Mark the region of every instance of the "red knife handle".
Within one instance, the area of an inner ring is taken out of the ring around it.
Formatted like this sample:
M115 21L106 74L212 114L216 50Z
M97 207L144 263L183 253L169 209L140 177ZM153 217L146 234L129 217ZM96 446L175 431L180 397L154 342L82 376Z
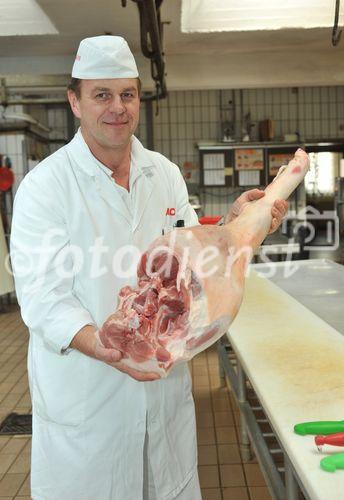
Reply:
M344 432L338 432L340 433L336 433L327 435L319 435L315 437L315 443L317 446L321 446L325 444L326 444L334 446L344 446Z

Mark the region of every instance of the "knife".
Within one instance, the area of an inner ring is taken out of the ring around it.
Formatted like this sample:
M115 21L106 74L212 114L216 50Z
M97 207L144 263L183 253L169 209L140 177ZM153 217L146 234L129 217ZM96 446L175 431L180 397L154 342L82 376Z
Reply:
M294 432L298 434L303 436L309 434L317 435L319 434L326 435L340 432L344 432L344 421L317 421L313 422L307 422L296 424L294 427Z
M315 437L315 443L319 451L321 451L323 445L341 446L344 447L344 432L340 432L336 433L327 435L319 435Z
M321 460L320 463L320 467L324 470L328 472L335 472L337 468L338 469L344 469L344 453L338 453L326 457Z

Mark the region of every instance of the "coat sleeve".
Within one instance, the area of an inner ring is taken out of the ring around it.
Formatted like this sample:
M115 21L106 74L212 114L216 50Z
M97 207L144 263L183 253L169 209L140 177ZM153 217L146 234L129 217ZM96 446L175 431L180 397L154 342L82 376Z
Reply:
M48 173L41 171L49 167L42 166L29 173L20 185L15 199L11 235L11 257L18 301L21 307L22 318L32 333L39 336L54 352L64 353L75 335L80 329L88 324L95 324L90 314L82 305L73 292L73 285L76 263L76 257L80 257L80 252L75 251L70 244L67 225L63 211L63 196L53 179L46 179Z
M178 167L174 164L175 170L175 182L174 184L175 188L175 192L177 203L176 210L178 219L183 219L185 222L185 226L192 226L199 225L198 217L195 211L189 202L189 198L185 181Z

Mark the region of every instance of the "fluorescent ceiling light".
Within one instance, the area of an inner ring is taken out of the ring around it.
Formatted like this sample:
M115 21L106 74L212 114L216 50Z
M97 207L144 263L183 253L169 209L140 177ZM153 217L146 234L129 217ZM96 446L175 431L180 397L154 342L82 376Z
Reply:
M48 17L37 3L35 0L0 0L0 36L40 35L53 34L58 34L58 32Z
M183 33L202 32L241 31L276 30L286 28L304 28L327 27L333 26L335 10L335 0L182 0L182 7L181 28ZM339 26L343 21L343 13L339 17Z

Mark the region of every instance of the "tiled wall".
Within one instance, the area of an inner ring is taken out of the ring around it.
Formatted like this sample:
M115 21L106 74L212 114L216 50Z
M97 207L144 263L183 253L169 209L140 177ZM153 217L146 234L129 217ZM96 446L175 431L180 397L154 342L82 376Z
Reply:
M160 103L161 113L154 120L155 149L167 155L174 161L180 164L186 161L198 160L198 154L194 147L194 143L201 140L222 140L221 122L235 120L236 124L233 136L236 140L241 140L244 123L244 117L249 111L254 125L251 132L251 140L258 140L258 122L269 118L275 122L275 140L280 140L284 134L299 132L301 140L308 140L344 138L344 86L337 87L321 87L231 90L187 91L170 92L168 98Z
M5 213L5 217L11 222L12 205L13 195L27 171L27 158L25 137L23 132L9 132L5 133L0 133L0 154L2 157L2 163L4 166L4 157L6 156L10 158L11 163L11 167L15 177L15 180L12 192L8 191L2 194L2 208ZM23 106L19 105L14 106L8 106L6 111L9 113L14 113L16 114L24 112Z
M47 120L49 128L51 128L51 131L49 135L51 139L55 139L68 140L67 130L68 132L67 121L67 113L65 108L57 107L49 107L47 113Z
M189 186L189 192L198 194L201 199L203 213L210 215L224 214L240 192L227 187L201 188L198 184L199 154L196 145L200 140L221 141L223 136L223 128L220 123L236 121L231 134L234 139L241 141L245 124L244 116L249 113L253 125L250 136L252 140L259 140L259 121L269 119L275 121L275 138L280 141L285 134L298 133L301 140L313 141L344 138L344 86L328 87L226 90L182 91L170 92L168 98L160 103L161 111L158 117L154 117L154 127L155 149L168 157L184 171L184 163L189 162L195 166L192 176L192 182Z
M14 174L14 184L11 191L9 190L1 194L2 199L1 202L1 212L3 209L5 218L8 222L8 224L11 224L13 197L27 170L27 165L26 142L24 134L20 133L5 134L7 135L0 134L0 154L3 156L8 156L11 161L11 167Z
M198 164L198 151L196 145L198 141L207 139L214 140L219 140L220 134L219 105L219 91L211 90L213 91L186 91L170 92L167 99L160 102L160 114L154 118L154 129L155 149L168 157L182 168L184 162L189 162ZM199 176L196 176L196 184L199 180Z
M222 122L235 120L235 125L232 134L235 139L241 139L244 125L244 116L249 112L254 126L251 131L251 140L258 140L258 122L269 118L275 122L275 136L278 141L284 134L298 132L302 140L335 139L344 138L344 86L326 87L226 90L182 91L169 92L168 98L159 102L159 115L155 115L156 103L153 103L153 126L154 148L178 164L184 174L184 164L188 163L192 173L188 187L191 194L199 194L203 207L203 212L210 215L226 213L229 204L238 196L238 190L224 187L202 189L199 185L199 155L196 143L202 140L218 141L222 139L223 129ZM49 144L49 153L53 152L68 141L67 112L65 107L49 107L37 106L29 110L38 119L51 128L50 138L58 142ZM28 144L19 137L10 139L8 147L4 141L0 142L0 153L12 155L16 174L16 187L27 169L24 147L31 152L34 148L32 141ZM141 105L140 122L136 135L147 146L147 130L146 105L143 101ZM75 129L79 125L75 119Z

